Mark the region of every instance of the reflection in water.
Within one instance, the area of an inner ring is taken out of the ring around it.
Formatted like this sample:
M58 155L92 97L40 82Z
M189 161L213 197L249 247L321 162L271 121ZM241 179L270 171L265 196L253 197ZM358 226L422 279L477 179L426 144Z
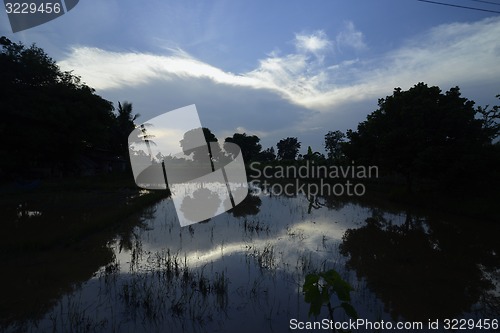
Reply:
M455 318L472 309L483 298L494 288L493 282L486 278L481 267L485 262L491 262L492 257L486 253L476 256L471 247L465 245L466 239L461 238L452 233L437 235L430 227L426 232L426 224L408 214L404 223L400 225L394 225L379 215L366 219L366 225L360 228L346 230L340 249L342 254L349 256L347 267L355 270L359 278L366 278L368 287L384 302L386 310L396 319L400 316L409 320L425 320L429 318Z
M309 304L304 301L302 288L306 274L335 270L355 288L351 293L351 303L361 318L372 320L425 320L439 317L492 318L500 313L492 312L498 304L498 275L500 264L497 255L500 251L498 242L494 241L494 232L464 225L443 222L442 218L423 217L395 210L391 214L378 208L351 202L346 199L303 196L287 197L262 192L249 195L241 205L204 223L194 224L184 228L179 226L172 200L166 199L143 213L142 226L125 230L110 241L109 237L100 243L107 256L97 256L95 245L89 243L87 259L58 261L58 271L61 276L75 265L91 260L95 265L72 279L60 293L51 294L52 302L45 301L44 316L29 316L33 321L23 321L26 317L12 315L15 310L4 308L2 315L12 325L5 331L123 331L146 332L154 331L191 332L289 332L289 319L308 320ZM42 297L40 291L33 286L23 298ZM32 273L33 281L41 280L42 273ZM339 314L337 321L347 320ZM203 192L204 199L212 194ZM18 313L22 310L19 302Z
M0 290L0 331L10 324L15 323L11 328L18 332L31 331L37 331L33 323L40 319L66 294L71 294L87 281L91 279L101 267L108 267L115 257L114 250L107 245L113 239L118 239L120 251L126 251L133 248L132 244L135 232L145 226L144 221L155 215L155 207L151 206L145 209L139 214L124 220L118 228L105 231L74 246L62 244L53 249L34 252L28 251L21 254L11 253L0 253L3 269ZM32 230L40 239L46 237L47 231L39 231L39 227L48 226L60 229L72 223L82 224L86 221L81 217L51 206L47 205L43 214L23 214L16 222L17 227L27 227L23 230ZM70 206L73 202L57 199ZM33 236L30 234L27 241ZM26 223L33 223L25 226Z
M221 201L217 193L213 192L206 188L199 188L193 192L192 196L185 196L182 201L180 209L183 213L185 218L191 221L195 222L204 220L206 216L215 216L217 211L219 208Z
M233 208L229 211L234 217L243 217L251 215L256 215L260 212L260 208L262 201L260 197L256 195L251 191L250 191L245 199L238 205ZM235 190L241 192L246 192L248 188L244 188L240 189Z

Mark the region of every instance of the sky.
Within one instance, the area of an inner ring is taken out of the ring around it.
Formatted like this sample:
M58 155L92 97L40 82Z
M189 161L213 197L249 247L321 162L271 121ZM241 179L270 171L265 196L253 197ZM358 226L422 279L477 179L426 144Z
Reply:
M259 0L177 1L81 0L75 8L53 21L13 34L5 12L0 11L0 33L13 41L29 45L35 43L55 59L62 70L72 71L100 95L114 103L129 101L140 116L136 121L144 122L163 113L192 104L196 105L203 126L210 128L220 141L236 132L260 136L263 148L275 146L279 139L296 136L302 144L302 154L311 146L313 150L323 152L324 135L329 131L353 129L377 108L378 99L390 95L397 86L405 90L420 82L438 86L444 91L459 85L463 96L475 101L476 105L499 104L494 95L500 94L500 14L434 4L413 0L315 0L263 1ZM500 11L500 0L441 0L452 4Z

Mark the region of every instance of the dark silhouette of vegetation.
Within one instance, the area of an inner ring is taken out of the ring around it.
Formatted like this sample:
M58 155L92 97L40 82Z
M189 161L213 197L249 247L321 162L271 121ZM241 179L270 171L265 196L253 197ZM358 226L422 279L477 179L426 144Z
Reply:
M237 144L240 148L242 152L244 161L247 162L253 161L257 159L262 148L260 143L260 139L255 135L248 136L246 133L241 134L239 133L234 133L232 137L227 137L224 142L229 142Z
M83 158L91 156L111 163L113 157L124 164L127 154L126 137L133 128L136 116L132 115L132 107L130 103L119 104L118 114L113 113L113 104L96 94L94 90L81 82L79 77L69 72L60 70L55 61L40 48L35 45L27 47L20 43L15 43L4 37L0 37L0 85L1 115L3 119L0 134L5 140L0 149L0 158L3 162L0 172L0 177L14 179L48 177L67 175L79 175Z
M259 153L258 160L262 162L271 162L275 160L276 160L276 156L275 152L274 147L269 147L271 148L268 148Z
M277 144L278 151L277 156L280 160L295 160L299 151L301 144L296 137L287 137L287 138L280 140Z
M126 157L128 154L128 137L131 132L135 129L135 125L134 121L141 115L133 113L132 103L126 101L122 103L118 102L118 106L117 111L116 120L114 124L113 146L118 153L122 156ZM143 132L145 135L145 128L143 124Z
M392 95L379 100L379 107L353 130L349 130L346 135L339 131L329 131L324 138L328 161L311 146L305 155L298 155L301 145L297 137L287 137L277 142L277 152L271 147L262 151L259 136L236 133L224 141L238 144L246 162L259 161L266 163L301 164L311 160L316 164L366 164L379 166L381 175L405 179L409 190L419 189L423 183L446 189L455 184L480 186L497 182L500 178L497 168L500 162L500 145L498 141L500 130L500 106L474 107L474 102L462 97L459 88L455 87L444 93L439 88L420 83L406 91L396 87ZM129 102L118 103L116 113L112 103L97 95L94 90L81 82L79 77L64 71L40 48L34 45L27 47L20 43L14 43L2 36L0 42L0 98L2 102L0 134L6 140L0 148L0 179L35 179L45 177L57 177L83 174L87 168L84 160L102 161L100 171L110 172L115 161L124 170L128 164L127 136L135 127L137 116ZM202 128L205 139L210 145L190 149L187 154L210 163L213 170L216 163L223 164L230 161L231 149L222 150L210 129ZM143 124L141 141L154 146L153 137L147 134L147 124ZM159 161L178 158L165 156L150 156Z
M488 105L484 107L478 106L477 112L482 115L483 128L485 132L488 139L492 142L500 135L500 106L498 105L491 107ZM500 94L495 96L500 100Z
M314 153L310 145L308 148L307 154L306 154L301 157L305 160L310 161L319 161L324 160L324 155L316 151Z
M444 93L437 87L430 87L423 83L419 83L407 91L397 87L392 95L379 100L379 108L370 114L365 121L359 124L356 131L348 130L347 135L349 140L344 146L344 152L350 159L362 164L378 165L384 173L404 176L410 191L416 179L430 179L442 184L450 185L460 179L476 179L478 174L490 173L499 164L488 164L484 156L498 159L498 148L493 148L492 141L498 134L498 108L489 110L474 108L474 102L462 97L459 88L455 87ZM483 119L478 118L482 113Z
M341 277L339 273L333 269L323 272L309 274L305 277L305 281L303 285L304 301L310 304L309 312L309 316L314 315L316 318L321 312L321 307L326 306L328 310L328 315L330 320L334 321L334 311L341 308L351 319L357 319L358 315L351 303L350 293L353 289L351 285ZM332 305L332 299L335 295L338 300L340 305ZM333 332L338 331L333 327ZM344 330L338 330L342 332Z
M334 131L330 131L325 135L324 144L325 148L327 152L328 159L338 161L340 161L344 154L342 145L345 141L345 137L346 137L344 133L338 130Z

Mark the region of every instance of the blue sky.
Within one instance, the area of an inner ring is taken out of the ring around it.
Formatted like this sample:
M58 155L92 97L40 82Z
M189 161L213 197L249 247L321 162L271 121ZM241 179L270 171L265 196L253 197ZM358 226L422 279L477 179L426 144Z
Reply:
M27 44L35 43L46 50L64 70L72 70L101 95L115 103L126 100L133 103L134 111L142 114L138 121L145 121L164 112L196 103L203 125L210 128L222 140L236 132L259 135L265 148L288 136L297 136L305 151L309 145L321 152L324 136L328 131L352 129L377 107L377 99L390 95L395 87L407 89L420 81L439 86L444 90L459 85L465 97L475 100L478 105L493 104L500 89L500 14L482 12L425 3L413 0L243 1L174 1L82 0L74 9L56 20L16 34L12 34L5 12L0 13L0 34ZM468 0L444 1L445 2L500 11L500 6Z

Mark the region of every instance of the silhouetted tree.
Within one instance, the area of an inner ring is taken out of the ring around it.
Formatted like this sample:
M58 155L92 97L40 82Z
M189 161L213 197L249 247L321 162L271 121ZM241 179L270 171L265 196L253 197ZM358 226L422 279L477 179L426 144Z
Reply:
M392 95L379 100L379 108L368 116L366 121L359 124L356 131L349 130L347 134L349 141L345 146L345 152L348 157L360 163L366 163L380 166L382 171L404 175L410 191L414 178L429 178L446 181L454 180L461 176L467 176L471 165L474 165L478 152L490 143L490 134L483 126L484 122L476 117L477 112L474 108L474 102L462 97L458 87L452 88L443 94L438 87L429 87L423 83L419 83L407 91L397 87Z
M260 139L255 135L248 136L246 133L241 134L236 132L232 137L227 137L224 142L229 142L237 144L240 148L244 159L246 163L257 159L257 157L262 147L260 143Z
M345 134L338 130L334 131L329 131L325 136L324 141L324 145L329 159L339 160L343 156L342 145L345 140Z
M124 101L122 105L119 101L117 110L116 119L114 126L114 135L113 139L114 143L114 148L116 152L124 157L126 157L128 153L128 137L130 133L134 130L135 126L134 121L141 115L137 114L133 114L133 108L131 103Z
M483 123L483 129L485 130L486 134L490 141L497 139L500 134L500 106L496 105L490 108L488 104L487 106L483 107L479 106L477 110L478 113L481 114ZM495 96L500 100L500 94Z
M1 172L12 176L29 174L33 171L44 169L68 173L77 168L78 156L89 150L110 149L111 129L115 121L112 103L95 94L94 90L81 82L79 77L60 70L56 63L40 48L33 45L27 49L23 44L14 43L3 36L0 40L1 47L0 54L0 98L2 102L1 113L3 124L0 128L0 135L5 139L0 148L0 158L4 161Z
M270 147L260 152L257 158L259 161L264 162L270 162L275 160L276 158L274 147Z
M296 157L301 146L301 144L296 137L288 137L285 139L280 140L277 144L278 151L277 155L279 159L284 160L295 160Z

